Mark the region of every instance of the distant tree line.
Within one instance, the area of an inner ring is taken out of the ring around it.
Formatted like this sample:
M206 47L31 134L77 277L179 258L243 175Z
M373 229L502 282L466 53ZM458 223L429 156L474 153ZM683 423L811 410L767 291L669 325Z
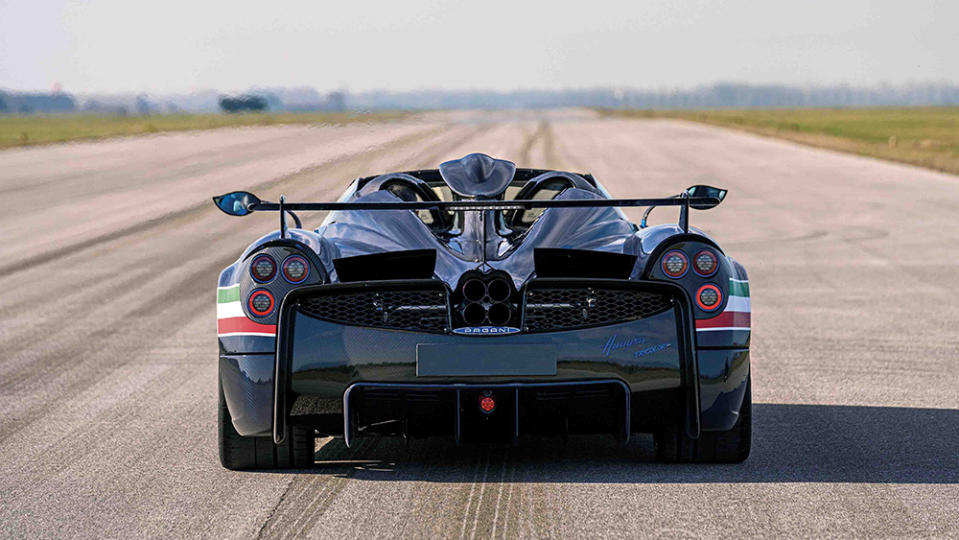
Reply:
M228 113L266 111L323 111L405 109L412 110L477 108L482 109L512 109L584 107L651 109L762 108L922 106L959 106L959 85L946 83L875 87L759 85L721 83L692 89L672 90L647 90L604 88L566 90L492 91L443 91L369 92L350 94L340 91L322 94L311 88L291 88L255 89L247 94L228 96L213 93L149 96L139 94L86 96L81 108L76 97L63 93L17 93L0 91L0 114L63 113L78 111L106 114L154 114L164 112L210 112L218 110Z
M259 112L267 110L268 106L267 100L263 96L248 94L234 97L226 96L221 96L219 100L219 104L222 111L228 113L251 112Z
M959 106L959 85L945 84L922 84L903 86L858 87L838 86L799 87L783 85L754 85L730 83L722 83L698 88L679 90L647 90L602 88L573 90L539 90L500 92L488 91L441 91L369 92L350 96L351 109L458 109L465 108L506 109L580 107L655 109L811 107Z

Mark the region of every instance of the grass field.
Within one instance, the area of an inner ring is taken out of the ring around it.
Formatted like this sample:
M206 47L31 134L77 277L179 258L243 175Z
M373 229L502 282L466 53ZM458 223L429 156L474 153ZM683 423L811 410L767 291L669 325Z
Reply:
M405 114L400 112L368 113L276 113L218 114L130 116L79 114L75 115L0 115L0 148L4 148L78 140L89 140L128 135L241 126L284 124L331 124L398 119Z
M959 175L959 107L937 107L931 108L811 109L721 110L680 111L602 110L602 114L629 117L654 118L676 118L738 129L815 146L908 163Z

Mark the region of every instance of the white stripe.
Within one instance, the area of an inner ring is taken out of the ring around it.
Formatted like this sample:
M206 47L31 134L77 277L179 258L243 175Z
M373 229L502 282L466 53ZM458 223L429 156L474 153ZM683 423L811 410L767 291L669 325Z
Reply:
M217 319L221 319L239 317L246 317L246 315L243 311L241 303L242 302L236 301L235 302L219 303L217 305Z
M742 312L749 313L751 310L751 303L749 297L735 296L730 296L724 309L724 312Z
M267 333L245 332L234 332L232 333L222 333L218 334L218 337L243 336L252 336L271 337L275 337L275 333Z
M752 329L749 327L715 327L713 328L697 328L697 332L718 331L729 331L736 330L749 331Z
M749 283L749 281L747 280L741 280L735 279L730 277L729 280L732 281L739 283Z
M226 290L239 287L240 286L239 283L236 284L224 287L217 287L218 290Z

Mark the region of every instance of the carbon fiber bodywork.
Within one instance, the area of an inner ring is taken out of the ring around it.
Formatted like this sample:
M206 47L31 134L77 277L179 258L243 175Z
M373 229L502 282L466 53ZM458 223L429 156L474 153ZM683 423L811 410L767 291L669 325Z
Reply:
M234 427L241 436L272 436L279 445L291 425L310 425L322 434L346 436L348 443L361 434L450 435L459 440L483 432L513 440L527 432L604 430L627 440L630 433L679 424L692 440L705 431L726 431L736 424L749 379L749 297L746 271L702 231L674 224L637 228L616 208L548 208L526 224L524 215L502 210L473 210L445 215L442 210L335 210L317 230L292 229L268 234L249 247L220 277L218 300L220 380ZM421 196L446 185L439 171L429 169L356 180L340 200L368 203L397 201L396 184ZM552 199L588 201L610 198L590 175L515 169L514 184L525 199L542 187L565 181ZM250 278L251 260L265 253L278 264L299 254L309 261L311 271L302 282L259 283ZM248 306L259 289L274 294L276 305L268 315L256 315ZM680 278L665 274L663 256L680 251L688 266ZM709 273L692 268L704 250L717 261ZM717 303L703 304L697 295L710 286L720 295ZM495 410L479 414L474 400L495 397ZM466 282L479 280L478 292L466 290ZM454 198L469 186L459 178ZM478 319L468 311L486 310Z

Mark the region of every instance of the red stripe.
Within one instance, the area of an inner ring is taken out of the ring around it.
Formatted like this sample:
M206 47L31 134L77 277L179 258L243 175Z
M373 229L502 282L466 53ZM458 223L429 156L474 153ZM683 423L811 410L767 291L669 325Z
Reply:
M696 328L739 327L750 328L750 313L746 312L724 312L715 317L707 319L700 319L696 320Z
M232 318L218 319L217 324L217 328L218 334L237 333L265 333L276 334L276 325L261 324L244 317L234 317Z

